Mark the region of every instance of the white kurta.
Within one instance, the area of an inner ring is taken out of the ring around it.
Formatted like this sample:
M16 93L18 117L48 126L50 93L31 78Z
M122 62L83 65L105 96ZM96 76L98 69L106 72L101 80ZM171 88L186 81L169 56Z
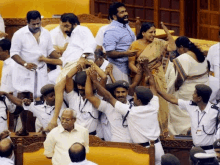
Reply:
M41 29L41 33L39 39L40 41L38 45L38 43L33 35L29 30L28 26L26 26L22 28L15 32L12 38L12 43L10 53L11 57L15 56L13 55L18 55L24 60L28 63L32 63L36 64L38 68L37 67L36 71L31 71L20 65L16 63L15 64L12 74L12 79L13 87L19 92L31 92L38 97L41 96L40 89L48 82L47 67L45 63L44 62L40 62L39 63L38 58L43 55L43 56L48 57L54 50L52 43L50 34L46 29L42 28Z
M178 106L174 105L175 104L168 103L169 107L169 112L168 125L169 133L173 135L186 134L191 125L190 124L190 119L189 114L185 111L180 110ZM187 76L191 76L198 75L205 73L207 70L207 61L206 59L203 63L199 63L193 59L190 55L189 55L185 53L175 58L178 59L181 64L184 71ZM205 75L197 79L191 80L186 79L183 83L179 90L174 92L174 96L179 99L188 100L192 100L192 96L194 92L195 88L195 85L200 84L204 84L209 85L209 83L208 74Z
M64 47L65 44L69 42L69 38L68 36L64 37L64 35L60 28L60 26L57 26L57 27L51 30L50 33L52 40L53 45L55 46Z
M1 86L0 90L3 91L8 92L6 93L15 92L15 89L13 88L12 81L12 70L14 69L13 66L14 68L14 63L15 63L13 59L9 58L5 60L4 63L2 71L1 84Z
M5 26L4 21L0 13L0 30L1 32L5 32ZM4 38L0 38L0 40L5 38L3 37Z

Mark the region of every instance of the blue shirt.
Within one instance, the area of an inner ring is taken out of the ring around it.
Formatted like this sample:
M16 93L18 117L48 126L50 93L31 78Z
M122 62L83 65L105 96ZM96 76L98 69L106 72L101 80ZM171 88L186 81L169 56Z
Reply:
M113 50L121 52L126 51L134 40L135 40L135 36L133 32L128 24L125 24L125 25L117 21L113 20L105 32L104 35L103 47L105 48L106 52L109 51L113 51ZM124 73L128 73L128 57L114 58L114 59L108 57L109 62L113 63L115 65Z

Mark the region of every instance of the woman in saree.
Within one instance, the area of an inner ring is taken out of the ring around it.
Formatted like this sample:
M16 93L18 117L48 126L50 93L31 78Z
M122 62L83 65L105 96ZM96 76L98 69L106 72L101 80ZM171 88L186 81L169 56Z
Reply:
M178 37L175 42L177 47L177 51L181 55L176 58L173 61L174 68L175 72L175 78L171 87L174 90L170 89L169 91L173 91L173 96L174 94L176 98L186 100L192 100L192 96L194 92L195 88L195 85L200 84L204 84L209 85L208 70L208 64L203 53L202 53L200 49L197 48L194 43L190 42L190 41L187 37L183 36L182 37ZM185 110L179 109L179 107L173 104L168 103L170 112L168 126L170 134L175 135L183 134L187 134L187 132L190 128L191 127L190 123L190 119L188 114Z
M131 76L137 73L137 67L136 65L138 61L142 58L147 58L149 62L148 66L154 78L155 83L160 87L160 90L166 91L166 84L163 67L162 62L163 56L166 51L172 51L176 50L176 47L175 42L165 25L162 22L161 24L168 38L168 41L167 41L160 39L155 38L156 34L156 29L153 23L143 23L140 30L139 34L137 36L137 40L132 43L130 47L130 50L137 50L137 52L136 56L130 57L129 58L129 67L131 71ZM162 98L159 95L159 101L160 107L158 115L159 124L160 124L161 133L167 133L168 131L168 105L166 101ZM144 78L140 83L139 85L145 85L144 80Z

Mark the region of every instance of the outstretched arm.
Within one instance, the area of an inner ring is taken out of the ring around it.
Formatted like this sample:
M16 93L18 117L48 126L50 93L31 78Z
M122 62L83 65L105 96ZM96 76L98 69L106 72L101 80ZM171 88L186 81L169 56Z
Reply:
M87 70L87 76L85 89L85 93L86 97L93 105L97 110L100 105L101 101L98 97L94 96L92 84L89 73L89 70Z
M129 91L128 92L130 96L133 96L134 94L135 87L139 84L142 77L142 68L140 64L138 64L137 67L138 69L133 81L133 82L129 87Z
M42 62L44 62L49 64L58 65L62 65L62 60L58 59L43 57L45 56L40 56L38 60Z
M101 85L98 81L96 75L97 77L97 73L93 70L90 70L89 73L90 73L90 77L96 87L96 88L105 99L107 101L113 106L115 106L115 104L117 100L112 96L110 92L109 92L103 87Z
M0 96L4 95L14 104L18 106L22 106L22 100L16 97L15 97L12 95L6 92L0 91Z
M172 51L176 50L176 46L175 41L167 28L164 24L165 23L161 22L161 25L167 35L168 42L167 51Z

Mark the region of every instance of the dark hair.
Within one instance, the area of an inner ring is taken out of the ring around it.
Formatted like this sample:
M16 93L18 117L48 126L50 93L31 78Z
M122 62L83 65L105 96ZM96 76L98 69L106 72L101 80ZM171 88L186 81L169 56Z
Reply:
M156 27L155 26L153 23L147 22L148 23L143 23L141 27L140 31L137 35L137 39L142 39L143 37L142 33L147 31L148 30L152 27Z
M185 48L187 48L194 53L195 53L196 56L198 61L201 63L204 62L205 58L204 53L193 43L185 36L180 36L182 37L178 37L175 42L177 47L180 48L182 46Z
M39 11L35 10L31 11L30 10L27 14L26 19L27 17L27 22L30 23L31 19L36 20L38 17L41 21L41 15Z
M0 157L3 157L8 158L11 154L12 156L13 149L14 151L14 146L12 142L11 141L9 148L6 149L8 150L0 150Z
M202 97L202 99L204 103L208 103L209 100L212 92L212 89L208 86L204 84L198 84L195 86L196 90L198 96Z
M77 16L75 14L71 13L64 13L63 15L62 13L60 20L63 22L67 22L67 20L70 24L75 25L75 24L80 25L80 23Z
M109 16L113 21L113 15L117 15L118 11L117 9L120 7L125 7L125 5L123 3L119 2L115 2L111 4L109 8Z
M10 51L11 45L11 41L7 39L4 39L0 40L0 46L4 52L6 50Z
M85 160L86 155L86 151L84 145L83 145L79 143L74 143L69 149L68 151L69 153L70 158L72 162L81 162ZM82 147L81 150L76 150L78 151L72 150L72 148L73 146L77 144L80 145Z

